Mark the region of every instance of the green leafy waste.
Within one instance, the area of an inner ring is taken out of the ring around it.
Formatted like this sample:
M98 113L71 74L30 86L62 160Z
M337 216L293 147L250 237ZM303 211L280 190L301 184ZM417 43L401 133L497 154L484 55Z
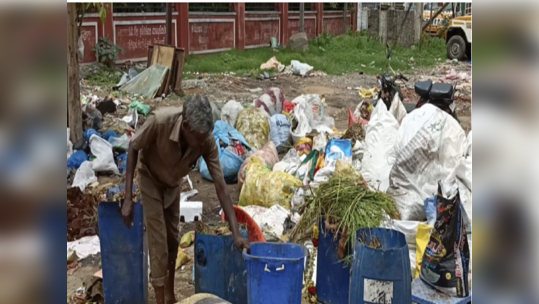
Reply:
M313 190L313 195L306 197L306 201L303 206L304 210L302 218L295 228L291 235L292 239L301 232L306 231L317 225L325 217L327 223L330 222L335 236L342 235L342 239L339 243L340 250L344 252L349 248L349 244L353 245L356 237L356 231L365 228L377 228L382 226L389 218L394 219L400 219L400 215L396 207L392 198L386 194L371 190L366 186L361 178L345 176L337 174L330 178L328 183L322 185L317 189ZM352 261L352 254L342 257L346 265L350 265Z

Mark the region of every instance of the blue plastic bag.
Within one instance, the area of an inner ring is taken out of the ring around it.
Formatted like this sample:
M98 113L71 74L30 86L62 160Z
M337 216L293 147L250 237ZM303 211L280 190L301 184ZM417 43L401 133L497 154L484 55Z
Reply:
M243 136L235 129L230 125L223 121L217 121L215 124L213 133L219 152L219 159L224 178L229 185L237 182L237 176L240 168L244 161L243 158L224 148L220 147L220 141L226 145L230 145L231 137L241 142L245 149L252 150ZM200 173L202 177L210 181L213 181L205 160L200 157Z
M109 141L110 138L113 137L119 138L120 136L115 132L111 130L107 131L104 135L103 133L102 138L106 140L107 141Z
M93 135L95 135L100 136L100 135L96 130L92 129L88 129L84 132L83 136L86 141L89 142L90 137Z
M71 155L67 162L67 166L69 169L73 169L75 170L79 168L83 162L87 161L88 160L88 156L84 151L80 150L78 150Z
M325 157L325 167L335 167L337 161L342 160L352 164L352 144L350 140L334 139L335 140L330 140L326 148Z
M425 211L427 218L427 224L431 226L434 226L437 216L437 197L436 195L434 196L426 199L424 203L425 207Z
M270 119L270 131L271 139L275 145L278 152L280 153L284 151L289 141L291 135L290 133L291 123L289 119L285 115L281 114L274 114Z
M122 154L117 157L117 164L120 174L125 174L126 171L127 159L128 154L126 153Z

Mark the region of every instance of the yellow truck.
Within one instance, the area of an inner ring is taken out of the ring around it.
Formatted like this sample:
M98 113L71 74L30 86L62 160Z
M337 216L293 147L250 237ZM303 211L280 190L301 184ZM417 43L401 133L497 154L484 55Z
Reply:
M467 57L471 61L472 39L472 15L468 16L463 16L457 17L452 19L445 33L445 37L447 49L447 55L449 59L454 59L463 60Z
M433 36L442 37L446 28L450 22L452 18L452 12L442 12L435 18L429 26L425 29L424 34ZM423 20L424 24L430 20L431 16L431 12L424 11L423 16Z

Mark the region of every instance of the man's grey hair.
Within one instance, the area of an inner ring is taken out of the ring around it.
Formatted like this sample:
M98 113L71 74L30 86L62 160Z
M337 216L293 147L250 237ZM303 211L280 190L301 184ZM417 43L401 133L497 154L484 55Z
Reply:
M183 115L184 119L192 130L198 133L211 133L214 127L212 109L211 105L209 101L205 96L199 95L195 95L190 97L183 107Z

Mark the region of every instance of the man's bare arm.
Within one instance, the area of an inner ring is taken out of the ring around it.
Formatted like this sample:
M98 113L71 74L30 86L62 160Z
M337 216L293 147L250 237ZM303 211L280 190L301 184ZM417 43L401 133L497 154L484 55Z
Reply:
M235 214L232 202L230 198L229 192L225 182L223 178L214 181L217 195L221 206L224 212L229 223L230 229L233 235L235 244L240 251L244 249L250 252L250 246L248 240L242 237L239 232L239 228L237 220Z
M128 228L131 228L133 224L133 207L132 192L134 174L138 160L139 151L133 148L131 143L128 150L128 154L126 168L125 196L124 203L122 207L122 215L124 219L124 222Z

